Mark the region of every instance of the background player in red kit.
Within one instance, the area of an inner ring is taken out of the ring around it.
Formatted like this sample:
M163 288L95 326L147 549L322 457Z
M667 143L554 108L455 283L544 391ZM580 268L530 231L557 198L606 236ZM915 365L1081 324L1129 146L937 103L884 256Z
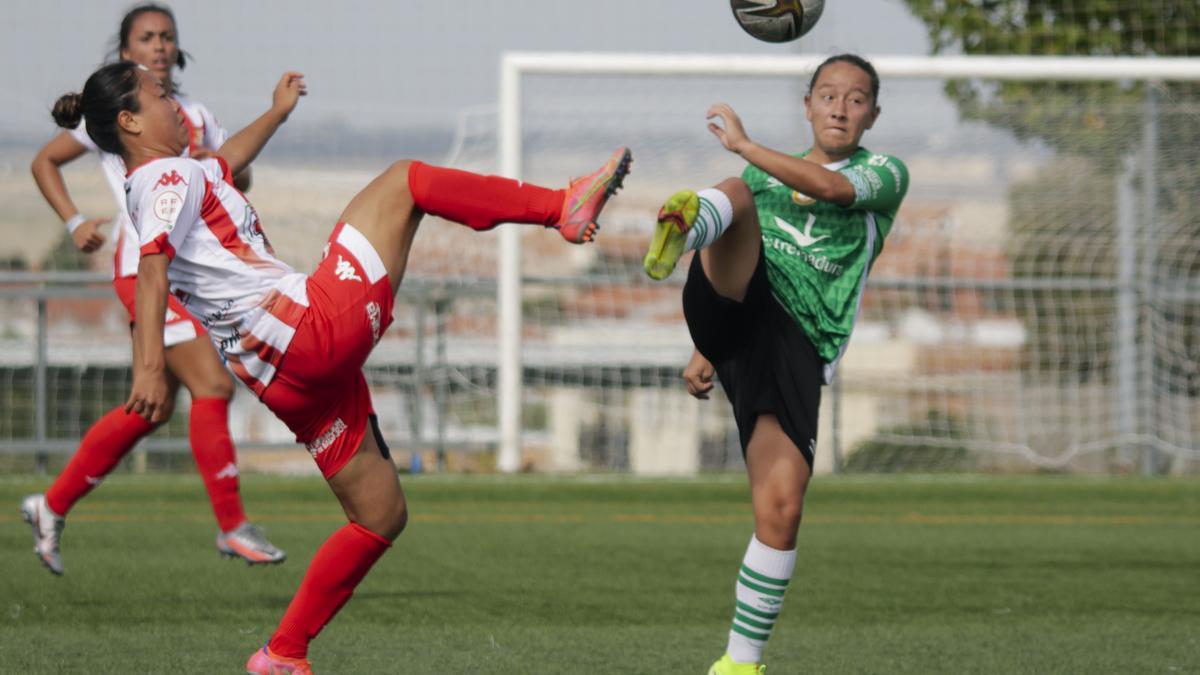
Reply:
M235 450L228 429L228 407L235 387L199 321L172 297L163 333L172 404L181 383L191 395L188 436L197 468L204 482L219 528L215 544L223 555L240 557L250 563L279 563L287 555L269 542L261 530L247 520L241 500ZM128 216L124 188L126 167L121 155L103 151L89 137L82 123L57 135L40 150L32 164L34 179L47 201L64 221L78 249L90 254L106 242L100 228L105 219L89 219L78 210L67 191L60 167L90 152L96 152L117 204L115 217L114 290L133 320L138 254L137 235ZM67 512L110 473L135 444L158 426L124 410L123 406L111 410L89 428L72 459L44 494L29 495L22 503L22 515L33 527L35 553L51 573L64 573L59 543ZM117 57L142 65L162 81L168 95L179 105L188 134L185 151L192 154L219 149L229 136L205 105L179 95L173 71L186 65L174 17L167 7L146 3L127 11L117 33ZM248 170L239 174L238 188L245 190L249 182ZM163 422L170 417L170 409L161 417Z
M64 95L59 107L82 114L96 143L136 167L127 181L131 217L141 242L137 297L137 313L152 318L163 316L169 286L197 316L210 316L209 333L234 372L306 445L350 520L318 549L297 592L268 644L253 653L245 668L251 673L308 673L307 646L337 612L407 523L407 507L394 465L379 434L361 366L391 320L393 298L403 277L409 251L423 214L430 213L483 231L505 221L554 227L571 243L589 242L597 231L596 217L629 169L630 153L622 147L595 172L561 190L406 161L394 163L353 198L331 234L324 258L313 275L298 274L272 254L253 209L229 183L231 176L248 163L278 125L252 125L223 145L222 157L200 161L178 157L183 142L177 107L156 77L129 64L113 64L93 73L81 94ZM168 396L160 324L139 322L135 336L134 382L127 407L153 423L161 418ZM78 121L64 116L64 126Z

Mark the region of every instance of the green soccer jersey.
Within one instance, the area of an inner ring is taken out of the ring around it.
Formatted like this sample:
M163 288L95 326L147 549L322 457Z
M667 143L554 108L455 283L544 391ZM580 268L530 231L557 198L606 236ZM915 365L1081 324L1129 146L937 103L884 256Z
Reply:
M880 253L909 184L906 166L898 159L859 148L855 155L825 167L843 174L855 188L855 201L849 208L819 201L794 191L754 165L748 166L742 176L753 193L761 226L768 276L774 295L805 332L826 364L825 377L827 383L846 347L857 315L869 270Z

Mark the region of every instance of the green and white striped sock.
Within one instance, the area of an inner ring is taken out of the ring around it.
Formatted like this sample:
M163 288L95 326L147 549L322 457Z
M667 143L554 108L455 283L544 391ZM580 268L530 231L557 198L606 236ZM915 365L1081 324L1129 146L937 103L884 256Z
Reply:
M712 244L731 225L733 218L733 209L729 198L720 190L713 188L709 188L696 192L700 202L698 214L695 221L688 230L685 246L685 250L698 250Z
M756 537L752 537L741 567L736 585L736 607L729 637L727 652L736 663L761 663L763 650L772 632L781 609L785 593L795 565L796 550L780 551L762 544Z

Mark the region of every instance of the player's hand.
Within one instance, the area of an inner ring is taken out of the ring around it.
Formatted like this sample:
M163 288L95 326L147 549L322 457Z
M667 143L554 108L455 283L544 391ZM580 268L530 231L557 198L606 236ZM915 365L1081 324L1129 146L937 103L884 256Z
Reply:
M710 391L713 387L714 368L710 362L697 351L694 352L682 375L688 389L689 394L699 399L708 399Z
M286 72L281 78L274 89L272 108L281 114L285 120L297 105L299 97L308 94L303 74L298 72Z
M84 221L71 234L72 239L77 248L84 253L91 253L99 249L106 241L106 236L99 230L100 226L107 223L110 219L98 218Z
M136 413L152 424L158 424L165 421L165 414L168 408L168 394L169 390L166 375L163 371L151 372L143 369L135 368L133 382L130 395L125 405L125 413Z
M728 104L718 103L711 106L707 112L708 128L719 140L726 149L740 155L745 148L752 143L745 131L739 116ZM714 120L720 118L721 124L717 124Z

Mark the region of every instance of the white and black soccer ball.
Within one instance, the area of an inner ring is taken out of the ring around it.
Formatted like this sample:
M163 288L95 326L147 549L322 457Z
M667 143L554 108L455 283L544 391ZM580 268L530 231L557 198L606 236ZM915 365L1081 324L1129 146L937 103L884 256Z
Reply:
M731 8L739 25L750 35L760 40L776 43L788 42L797 39L807 33L818 22L823 10L825 0L731 0Z

